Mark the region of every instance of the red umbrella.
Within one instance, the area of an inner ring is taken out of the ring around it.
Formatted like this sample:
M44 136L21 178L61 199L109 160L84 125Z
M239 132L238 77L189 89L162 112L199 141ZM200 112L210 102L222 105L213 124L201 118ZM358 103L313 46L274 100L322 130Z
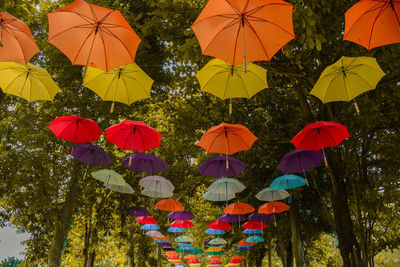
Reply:
M194 226L194 225L191 221L187 220L177 220L173 221L170 225L171 227L182 228L193 228Z
M199 261L195 259L190 259L192 260L188 260L187 263L190 264L196 264L201 263Z
M214 221L208 225L208 228L218 230L222 230L227 231L232 229L231 225L225 222L220 221L216 220L218 221Z
M224 209L223 213L232 214L245 214L254 212L255 208L250 205L246 203L242 203L241 202L237 203L233 203L229 205Z
M243 263L243 261L238 259L233 259L228 263L235 264L239 264Z
M256 221L249 221L245 223L242 226L243 228L248 229L254 230L257 229L264 229L268 228L266 224L262 222Z
M148 217L137 217L136 220L138 223L149 224L157 224L156 220L152 217L150 216L146 216Z
M116 145L123 150L133 150L143 152L145 152L150 149L160 147L160 144L162 136L159 132L145 123L141 121L136 121L126 120L121 123L112 126L106 129L105 131L107 135L107 141Z
M102 131L97 124L97 123L89 119L83 118L77 115L71 116L64 116L55 118L49 126L49 129L59 138L72 142L76 144L81 143L87 143L96 141L102 134Z
M212 261L208 263L210 264L208 265L215 265L222 264L222 262L220 261Z

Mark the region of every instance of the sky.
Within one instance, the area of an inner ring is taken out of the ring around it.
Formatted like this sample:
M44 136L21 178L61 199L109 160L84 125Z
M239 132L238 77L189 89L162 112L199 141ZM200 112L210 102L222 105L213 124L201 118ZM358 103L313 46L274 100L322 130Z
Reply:
M6 227L4 228L0 228L0 263L3 259L14 256L20 259L23 259L23 255L19 253L23 252L25 247L20 244L23 241L29 239L29 234L17 234L15 230L17 229L10 227Z

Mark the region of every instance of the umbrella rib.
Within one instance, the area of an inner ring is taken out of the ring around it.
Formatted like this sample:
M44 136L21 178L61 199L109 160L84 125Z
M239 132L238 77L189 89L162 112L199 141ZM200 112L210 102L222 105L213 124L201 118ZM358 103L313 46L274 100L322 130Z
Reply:
M93 24L89 23L91 24L83 24L75 26L73 26L64 30L59 32L47 40L49 41L53 40L53 39L66 32L73 29L85 28L89 28L93 27Z
M74 59L73 63L75 63L83 47L86 43L86 42L89 38L94 32L93 40L93 44L94 42L96 37L96 33L94 31L94 27L91 32L90 32L82 43L75 56ZM90 57L89 55L88 62L90 58Z
M324 99L325 99L329 88L334 80L335 80L341 76L341 75L340 73L336 73L337 75L336 77L332 78L327 87L326 88L324 96L323 100ZM323 103L325 103L324 100L323 101L322 99Z
M251 98L251 97L248 91L245 83L243 77L242 79L241 75L238 74L238 76L241 82L242 82L245 89L245 91L248 97L246 98ZM250 71L246 72L249 73L250 73Z
M371 86L371 88L374 88L374 86L373 86L366 80L357 73L355 72L347 72L357 76L362 80L367 83L367 84Z
M27 74L24 73L20 73L22 74L17 75L8 85L5 89L2 90L6 93L9 93L7 92L6 92L12 83L13 83L19 78L21 77L19 76L23 76Z
M117 36L106 28L102 29L101 28L101 32L102 32L111 36L117 39L128 52L129 55L133 62L134 62L134 56L132 55L131 54L128 48L122 40Z
M104 94L104 99L110 89L111 85L116 78L118 76L114 76L110 82L108 87L107 88L105 93ZM107 73L108 72L104 73L107 74Z
M223 99L225 100L226 99L226 95L228 87L229 80L231 76L232 75L228 75L227 79L226 80L224 91Z
M261 18L254 16L250 15L252 16L247 16L250 18L255 19L257 20L251 20L246 17L246 21L260 21L264 22L269 23L280 29L288 34L293 37L295 36L279 25L271 21Z
M257 33L253 27L247 19L246 17L245 21L248 26L253 32L256 36L256 37L260 43L265 55L266 55L267 59L269 60L271 59L268 54L266 50L265 49L264 45L261 40Z
M22 51L22 46L20 42L19 38L16 37L12 31L7 29L7 26L3 27L4 29L4 31L2 31L2 35L5 30L8 34L9 34L16 40L19 45L20 51L24 59L25 63L27 63L27 62L23 49ZM1 39L2 41L3 39L3 35ZM35 42L34 40L33 42Z
M370 35L368 43L368 47L370 47L372 39L373 31L375 27L376 22L377 20L384 11L388 6L387 4L383 4L383 5L379 11L377 16L375 18L371 28Z
M103 32L101 29L99 34L102 44L103 44L104 58L106 66L106 70L110 69L108 67L108 61L106 46L104 40Z

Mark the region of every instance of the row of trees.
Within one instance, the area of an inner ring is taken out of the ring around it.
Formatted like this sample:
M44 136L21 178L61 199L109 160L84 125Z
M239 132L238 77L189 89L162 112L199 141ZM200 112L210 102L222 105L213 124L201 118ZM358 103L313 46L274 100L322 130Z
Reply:
M162 226L168 224L165 213L152 209L153 200L140 196L138 184L141 174L136 174L121 167L120 160L125 154L103 139L96 142L114 157L113 169L121 173L137 192L133 195L111 194L90 176L83 178L86 166L73 161L65 152L71 145L54 137L47 127L54 117L75 114L96 120L102 129L126 119L142 120L163 133L162 147L152 152L169 163L168 171L163 175L172 181L176 188L174 198L180 201L197 216L195 229L189 231L196 239L194 245L202 247L202 242L207 238L204 232L207 224L220 216L223 206L203 200L202 195L213 179L200 176L196 168L208 156L194 144L208 128L222 122L239 123L248 127L259 139L251 150L235 155L246 163L247 171L238 178L248 187L237 198L258 207L261 203L253 196L280 174L275 168L284 154L292 149L290 139L308 123L320 120L337 121L347 126L352 136L338 148L326 149L329 167L321 167L308 173L309 186L292 192L291 211L280 215L276 226L272 225L264 234L267 242L256 247L248 258L247 266L262 266L265 255L270 260L274 254L284 266L303 266L314 263L320 248L326 246L321 253L338 253L329 251L338 241L341 257L340 263L332 255L332 261L325 264L351 266L374 266L374 258L379 252L397 248L400 240L399 200L400 148L400 45L393 45L367 51L357 45L342 40L344 13L355 1L340 1L294 0L294 24L296 36L271 62L260 62L268 71L269 88L249 100L233 99L233 114L229 117L226 103L200 91L194 75L209 59L202 55L196 39L190 27L206 2L198 0L99 0L90 2L121 11L143 41L140 45L136 59L137 64L155 80L151 98L127 106L118 104L113 114L109 114L109 105L103 102L91 91L82 86L81 67L71 65L67 58L54 47L47 43L47 13L71 2L66 0L50 1L7 0L0 3L0 7L28 23L42 52L33 61L49 71L62 89L52 103L31 103L21 102L15 111L16 98L0 93L0 178L0 218L2 222L17 226L20 230L31 234L25 259L27 263L48 262L49 266L59 266L61 259L69 266L88 266L124 263L134 266L155 266L166 261L161 252L126 213L130 206L146 205ZM352 104L339 102L325 105L308 93L324 68L343 56L375 56L386 75L375 90L358 97L361 115L357 116ZM236 230L226 236L233 244L244 237ZM68 233L68 243L63 247ZM96 168L89 167L89 173Z

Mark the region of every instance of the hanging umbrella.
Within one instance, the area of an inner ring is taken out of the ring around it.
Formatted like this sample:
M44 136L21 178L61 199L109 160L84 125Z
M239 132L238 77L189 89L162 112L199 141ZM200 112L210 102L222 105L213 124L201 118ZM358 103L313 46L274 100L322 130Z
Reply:
M123 150L133 150L142 152L146 152L147 150L160 147L160 144L162 136L158 131L152 128L145 123L140 121L126 120L110 127L105 130L107 137L107 141L116 145Z
M246 258L242 255L236 255L231 258L233 259L237 259L242 260L240 259L244 259Z
M196 264L201 263L197 260L195 259L191 259L186 262L189 264ZM188 254L187 256L189 256Z
M247 220L247 217L245 215L241 214L235 214L233 215L225 213L218 219L221 221L229 223L239 223Z
M245 250L236 250L235 254L236 253L238 255L245 255L249 253L249 251Z
M73 64L95 67L107 71L125 64L134 63L136 53L138 46L141 41L129 24L124 18L120 12L92 4L86 2L82 0L77 0L72 3L62 8L48 14L49 28L49 35L48 42L55 46L68 57Z
M76 144L81 143L85 143L94 142L102 135L102 131L99 127L94 121L89 119L83 118L77 115L71 116L64 116L55 118L48 127L57 137L62 139Z
M196 145L201 147L209 153L219 153L229 155L233 154L237 152L245 150L249 150L253 144L258 138L251 133L248 128L242 125L238 124L233 124L221 123L220 125L211 127L202 137ZM229 168L229 165L226 166Z
M184 255L184 259L193 260L193 259L197 259L197 256L195 255L190 254L185 256Z
M176 242L193 242L192 238L186 235L182 235L177 237L174 239Z
M212 261L208 264L211 265L219 265L223 263L220 261Z
M223 259L219 256L212 256L208 257L209 262L210 261L219 260Z
M169 232L174 233L183 233L187 231L187 229L183 228L174 227L170 227L166 230Z
M141 195L147 196L149 197L158 199L159 198L169 198L173 196L173 193L171 192L165 192L155 191L151 191L144 189L141 191Z
M142 172L147 172L153 174L160 172L165 172L167 167L167 164L160 158L151 154L141 153L136 153L138 154L133 154L126 157L122 160L122 165L125 167L135 171ZM131 162L131 164L128 163Z
M155 239L155 242L158 244L170 244L170 242L168 241L161 240Z
M191 249L190 254L195 255L203 254L203 250L199 249L200 248L196 248L192 250Z
M238 242L238 245L245 246L254 245L258 243L254 242L250 242L246 241L246 238L243 239Z
M259 213L270 214L274 214L283 212L289 210L289 206L286 204L282 202L268 202L259 207L258 211Z
M301 149L300 150L296 150L286 153L277 167L277 169L281 171L286 174L295 173L304 173L308 170L320 166L323 160L323 155L321 151L318 151Z
M361 45L369 50L373 48L395 43L400 43L400 2L395 0L382 0L378 1L370 0L364 0L358 2L345 13L345 24L344 39Z
M305 185L306 183L305 179L299 176L292 174L285 174L274 179L270 185L270 189L275 190L285 190L297 188Z
M325 68L320 77L314 86L310 93L320 99L324 103L336 101L350 101L359 95L370 90L374 90L378 83L385 74L378 64L375 58L369 57L341 57L337 62ZM359 113L358 107L355 101L354 102L357 113ZM399 5L399 11L400 9L400 3Z
M167 247L163 247L163 251L172 252L176 252L174 251L175 249L176 248Z
M177 220L173 221L170 225L170 226L180 228L193 228L194 226L194 225L191 221L185 220Z
M161 238L165 237L161 232L154 230L150 231L149 231L145 233L148 236L156 238Z
M253 236L251 236L246 238L246 242L253 243L257 243L264 242L264 239L262 237L255 235Z
M136 220L138 223L149 224L157 224L156 220L153 217L149 216L145 216L147 217L137 217Z
M40 51L30 31L28 26L23 22L4 11L0 11L0 61L12 62L16 62L20 63L27 64L33 56L40 52Z
M169 218L176 220L191 220L195 219L195 217L190 211L186 210L182 211L178 211L172 212L169 214L168 215Z
M180 255L176 252L172 251L167 251L169 252L165 252L165 255L172 257L177 257Z
M284 190L276 190L266 187L268 188L265 188L258 193L257 193L255 197L259 200L264 201L271 201L282 200L290 196L288 192Z
M167 198L172 196L174 188L173 184L168 180L163 177L159 176L148 176L144 178L143 178L139 181L139 185L145 189L142 191L142 195L146 195L147 196L157 198Z
M223 252L222 251L218 251L216 252L207 252L208 255L213 255L211 256L219 255L223 255Z
M112 162L112 160L109 155L105 152L103 148L89 144L79 144L73 148L72 153L71 153L75 160L91 165L96 166L105 166L105 167L109 166Z
M274 221L275 219L274 215L259 213L255 213L257 212L253 213L248 217L248 221L256 221L263 222Z
M225 222L219 221L214 221L210 223L207 227L212 229L219 230L227 231L232 229L231 225Z
M179 249L187 251L190 251L194 249L195 248L191 245L187 245L183 246L180 246Z
M242 1L227 0L227 1L210 0L191 27L196 35L201 47L203 54L222 59L233 65L236 65L248 62L264 60L271 60L275 53L281 49L285 44L294 38L292 15L293 6L285 1L279 0L270 0L258 1L254 0Z
M242 232L245 234L254 235L258 234L262 234L262 230L260 229L246 229Z
M105 185L105 187L113 191L119 192L120 193L129 194L133 194L134 192L133 188L127 183L126 183L122 185L109 184Z
M120 102L129 105L136 101L150 97L150 93L153 81L137 64L126 64L112 69L107 72L101 69L89 67L84 78L84 85L100 96L103 101L112 101L112 104L110 112L112 112L114 108L114 102Z
M186 253L188 253L192 250L190 249L183 249L178 247L178 248L175 249L175 252Z
M155 205L155 208L165 211L182 211L184 210L184 206L178 201L170 199L164 199L166 200L162 200L158 201Z
M246 188L242 183L237 180L233 178L220 178L222 179L218 179L211 184L208 188L208 192L216 194L224 194L227 196L230 194L234 194L238 193L242 191Z
M258 229L262 229L260 230L268 228L266 224L262 222L256 221L249 221L245 223L242 226L243 228L253 230Z
M233 203L229 205L226 207L225 208L223 212L226 213L233 215L234 214L243 214L252 213L255 209L250 205L246 203L243 203L239 202L237 203Z
M245 166L243 162L233 157L219 156L209 158L206 162L202 163L197 169L203 176L210 176L218 178L225 177L230 177L235 176L239 174L245 170ZM226 159L228 162L228 168L226 168Z
M96 171L91 173L92 177L96 179L103 182L105 186L112 185L117 185L122 186L126 184L125 180L124 179L121 175L116 172L112 170L106 169L101 169L103 170Z
M220 244L216 244L216 245L208 243L212 240L210 237L208 240L207 238L204 242L204 245L207 247L219 247L223 245ZM211 230L213 229L208 229Z
M228 243L225 239L217 237L218 238L214 238L212 239L207 243L214 245L219 245Z
M233 264L240 264L244 262L238 259L233 259L228 263Z
M54 97L60 89L58 85L54 81L48 72L43 68L34 65L30 63L26 64L14 62L0 62L0 87L4 93L14 95L29 101L43 100L52 101ZM2 48L0 45L0 54ZM1 32L1 25L0 30Z
M142 217L151 216L151 215L147 210L145 207L132 207L128 213L128 215L135 217Z
M225 190L224 193L215 193L207 191L203 194L203 198L207 200L216 202L221 201L228 201L235 198L236 197L235 194L226 194Z
M225 234L225 231L221 230L213 229L210 228L206 230L205 233L211 235L221 235Z
M145 225L141 226L141 229L144 230L159 230L160 228L161 227L155 224L143 224Z
M196 77L200 83L201 91L210 93L224 100L235 98L250 98L258 92L268 87L267 80L267 70L257 65L253 64L232 66L232 65L220 59L213 59L205 65L196 75ZM229 110L230 115L232 112L232 106L230 101Z

